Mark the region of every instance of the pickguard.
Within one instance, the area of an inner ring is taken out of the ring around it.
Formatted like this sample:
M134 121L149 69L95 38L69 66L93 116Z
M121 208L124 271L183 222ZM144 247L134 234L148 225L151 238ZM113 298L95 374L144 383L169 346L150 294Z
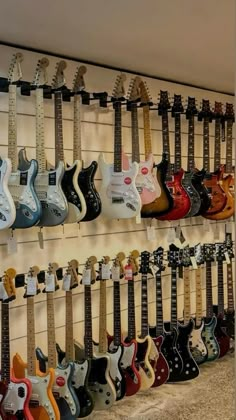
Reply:
M199 375L199 369L197 364L193 358L190 351L189 346L189 339L193 329L194 325L194 322L191 318L189 322L187 325L178 324L178 328L177 347L180 355L183 361L183 369L178 380L180 381L184 381L193 379Z
M204 322L202 322L202 324L197 328L195 327L190 335L190 339L189 343L190 351L193 357L197 363L198 365L205 362L207 359L207 349L205 345L202 337L202 333L204 326Z
M82 168L79 174L78 179L78 183L81 191L84 196L86 203L86 213L81 221L90 221L96 219L100 215L102 206L101 200L95 186L94 181L95 174L97 170L98 165L96 161L93 161L88 168Z
M95 410L100 410L109 409L114 403L116 399L116 392L113 384L111 380L109 375L110 367L110 362L108 356L100 356L96 355L91 361L91 369L88 381L89 385L89 389L91 390L93 397L95 406Z
M190 172L186 172L184 173L184 177L182 180L182 184L184 188L189 196L191 203L191 207L188 213L185 217L191 217L196 215L199 211L201 206L201 202L200 197L197 191L194 187L192 183L193 174Z
M0 158L0 230L5 229L11 226L15 220L16 216L16 210L15 206L14 201L8 187L8 184L11 172L11 162L9 158L3 159Z
M164 356L167 361L169 368L169 375L168 382L173 382L178 381L181 375L181 373L183 369L183 361L178 351L176 346L177 336L178 335L177 331L174 327L172 332L164 332L164 340L162 344L162 352Z

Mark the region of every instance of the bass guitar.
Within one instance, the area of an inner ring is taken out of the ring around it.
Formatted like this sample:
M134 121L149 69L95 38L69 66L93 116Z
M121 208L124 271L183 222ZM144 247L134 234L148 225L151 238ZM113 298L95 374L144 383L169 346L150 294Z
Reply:
M98 160L99 165L102 175L102 184L100 194L102 202L102 214L110 219L115 218L117 219L130 218L140 215L141 207L141 198L135 185L136 177L138 173L138 162L133 162L128 171L122 170L122 143L121 104L124 99L124 90L123 83L125 76L122 74L117 77L112 96L113 106L115 111L114 142L114 164L106 164L103 154L100 154Z
M14 269L8 269L4 274L2 281L5 291L5 295L3 298L1 308L1 370L0 393L0 415L2 420L20 420L22 419L33 420L33 417L30 412L29 407L29 402L32 391L32 387L31 382L27 379L17 379L10 374L11 370L10 363L10 340L9 317L9 302L15 300L16 296L15 288L13 282L16 272Z
M232 258L234 258L232 239L232 233L230 229L229 228L228 230L226 225L225 243L225 247L229 257L229 262L227 265L227 298L228 306L226 310L225 309L226 325L227 334L233 339L234 339L235 333L235 315L234 302L233 281Z

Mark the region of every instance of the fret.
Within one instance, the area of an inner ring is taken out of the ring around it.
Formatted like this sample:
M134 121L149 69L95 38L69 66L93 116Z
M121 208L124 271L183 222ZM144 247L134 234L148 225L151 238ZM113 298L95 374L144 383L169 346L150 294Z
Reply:
M54 101L55 121L55 165L57 166L60 160L64 162L64 157L63 136L63 130L62 121L63 123L62 116L62 92L60 91L55 91L54 96Z
M189 321L191 317L191 308L190 289L190 272L189 267L184 267L184 324L187 324Z
M128 337L129 341L136 338L136 334L135 315L135 306L134 287L134 283L133 279L128 281Z
M233 289L232 266L232 260L230 260L230 264L227 264L227 290L228 306L228 310L230 311L234 311L234 300Z
M2 303L2 309L1 320L2 324L1 339L1 380L9 385L10 381L10 346L9 325L9 303L3 302Z
M233 127L233 121L231 120L227 120L226 139L226 173L231 173L233 172L232 163L232 139L233 135L232 131Z
M157 337L162 334L163 334L163 316L162 297L162 289L161 274L162 273L158 272L156 274L156 335Z
M210 165L209 146L209 119L208 117L204 117L203 122L203 169L204 169L208 172L210 172Z
M70 362L70 361L74 360L74 348L73 327L73 295L71 290L67 291L66 292L66 319L65 323L66 327L66 339L65 343L66 355L66 362Z
M177 327L177 272L175 267L171 267L171 319L170 326L171 324L171 329L173 329L173 327Z
M17 129L16 108L16 104L17 86L15 85L10 84L9 87L9 104L8 125L8 157L11 161L12 165L12 172L16 172L18 167L17 150Z
M224 293L223 274L223 261L218 261L217 265L218 271L218 309L218 314L224 314Z
M35 331L34 310L34 297L32 296L27 298L27 371L29 376L36 376L36 368L35 349Z
M138 119L137 103L132 103L131 106L131 115L132 135L132 162L135 162L140 163L140 158L139 139Z
M150 118L150 114L149 105L145 105L144 107L143 105L143 115L144 133L144 142L145 156L145 160L148 160L149 155L152 154L152 146L151 137Z
M211 318L213 315L213 307L212 288L212 266L210 261L206 261L206 316L207 318Z
M37 88L36 91L36 159L38 162L38 167L39 173L45 172L46 168L46 160L44 142L44 114L43 93L43 89Z
M120 282L118 281L114 281L113 286L113 303L114 307L113 314L114 336L114 345L118 347L121 343L121 319L120 310L121 312L120 305Z
M194 115L190 115L189 117L188 126L188 153L187 170L189 171L193 171L195 168L195 161L194 154L195 156L194 149L195 151L194 136L194 131L195 133L194 124Z
M54 293L52 292L47 292L47 327L48 333L47 331L48 352L48 366L49 368L53 368L55 369L57 365L56 350L55 326L54 305Z
M215 171L220 167L221 161L221 147L220 140L221 126L221 122L220 118L217 118L215 121L215 142L214 161L214 171Z
M104 353L108 352L107 351L107 331L106 310L106 280L100 280L100 301L99 322L99 352Z
M74 117L73 126L74 130L73 135L73 161L80 160L82 159L81 138L81 118L82 100L81 95L75 95L74 98Z
M181 160L181 115L178 113L176 113L175 116L175 161L174 168L175 172L176 172L181 169L182 165Z
M196 294L196 326L200 326L201 325L202 317L202 286L201 269L199 266L196 271L195 269L195 276Z
M114 141L114 172L121 172L122 170L122 129L121 108L121 103L119 102L114 103L115 112Z
M85 357L88 358L92 358L93 356L93 351L92 330L92 317L91 296L91 287L92 286L88 285L84 287L84 298L85 318L85 334L84 339Z

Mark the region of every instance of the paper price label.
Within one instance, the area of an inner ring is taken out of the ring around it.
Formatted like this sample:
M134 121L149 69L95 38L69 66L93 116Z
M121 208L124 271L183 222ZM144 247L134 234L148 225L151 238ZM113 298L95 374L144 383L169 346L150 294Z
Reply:
M111 275L110 265L108 264L102 264L102 268L101 273L103 281L104 280L109 280Z
M224 254L225 255L226 263L229 264L231 263L229 256L229 254L227 250Z
M8 295L5 289L5 287L3 283L4 282L0 282L0 300L4 300L3 301L7 299L8 299Z
M52 274L46 273L45 278L45 288L46 292L54 292L55 290L55 278L54 274Z
M40 249L44 249L44 243L43 232L40 230L38 233L38 237L39 245Z
M155 278L157 271L158 273L158 268L156 266L152 266L150 267L154 278Z
M219 227L217 223L216 224L214 228L214 239L217 240L219 239Z
M10 255L16 253L17 253L17 242L15 237L12 236L8 238L7 243L8 251L8 255Z
M85 269L83 270L82 279L82 284L87 285L91 285L91 269Z
M132 280L133 278L133 274L132 269L131 267L127 267L126 269L125 267L125 280Z
M71 279L71 274L65 274L63 277L63 282L62 289L65 291L70 291Z
M147 237L148 241L155 241L156 239L156 231L154 226L148 226L147 229Z
M116 267L112 267L111 272L113 282L114 281L120 281L120 267L118 266L114 266Z
M197 262L195 256L190 256L190 258L193 269L197 269L198 267Z
M26 279L27 285L26 290L26 294L30 296L33 296L37 294L37 278L35 277L29 277Z
M208 232L210 229L210 223L208 219L203 218L203 225L204 231Z
M168 243L172 243L175 242L176 236L175 229L171 227L172 228L169 228L167 236L167 241Z

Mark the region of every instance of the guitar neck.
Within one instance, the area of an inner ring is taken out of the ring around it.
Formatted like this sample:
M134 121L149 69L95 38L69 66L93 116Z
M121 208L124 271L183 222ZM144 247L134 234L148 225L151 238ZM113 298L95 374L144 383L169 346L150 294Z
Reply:
M230 264L227 264L227 290L228 306L228 310L230 311L234 311L234 302L233 285L232 267L232 258L230 261Z
M162 289L161 276L161 272L157 272L156 275L156 335L157 337L163 333L163 315L162 296Z
M201 324L202 318L202 286L201 269L199 266L195 271L195 276L196 294L196 326L202 325Z
M120 299L120 282L118 281L114 281L113 286L113 296L114 310L113 315L114 335L114 342L115 346L119 346L121 343L121 318Z
M48 366L49 368L53 368L55 369L57 365L56 352L56 345L55 330L55 326L54 305L54 293L52 292L48 292L46 293L47 297L47 328L48 354Z
M221 149L220 138L221 126L221 122L220 118L217 118L215 121L215 143L214 162L214 171L215 171L220 167L221 161Z
M190 115L192 116L189 116L188 127L188 151L187 170L189 171L193 171L195 168L195 145L194 136L195 132L194 119L194 115Z
M132 103L131 106L131 114L132 134L132 162L140 162L140 158L139 139L138 118L137 103Z
M175 113L175 161L174 168L176 172L181 169L182 165L181 158L181 116L178 112L176 115Z
M167 173L167 177L171 176L170 154L169 131L168 112L166 111L162 113L162 130L163 148L163 154L164 152L169 163Z
M223 274L223 261L218 261L217 265L218 277L218 315L223 315L224 313L224 293Z
M204 117L203 122L203 169L207 171L208 172L210 172L210 165L209 146L209 119L208 117Z
M82 100L81 95L75 95L74 98L74 120L73 125L74 123L73 143L73 161L80 160L82 159L81 140L81 116Z
M45 172L46 168L46 158L45 154L44 137L44 112L43 93L43 89L37 87L36 92L36 158L38 162L38 169L40 173Z
M187 324L189 321L191 317L191 303L190 284L190 271L189 267L184 267L184 273L183 271L184 281L184 324Z
M74 347L73 326L73 295L71 290L67 291L66 292L66 319L65 323L66 327L66 341L65 345L66 353L66 361L68 362L74 360Z
M212 318L213 314L213 307L212 288L212 265L210 261L206 261L206 317L208 318Z
M231 120L227 120L226 137L226 173L231 173L233 172L232 163L232 149L233 125L233 121Z
M86 285L85 287L84 285L84 300L85 320L85 330L84 341L85 357L91 359L89 358L93 358L93 351L92 330L92 317L91 296L91 287L90 285Z
M107 351L107 330L106 309L106 280L100 280L100 301L99 322L99 352L102 353L106 353Z
M144 338L149 334L148 319L148 297L147 278L147 274L142 274L141 285L141 331L141 337Z
M2 303L2 307L1 320L2 324L1 337L1 381L2 381L8 384L10 383L10 347L9 326L9 303L3 302Z
M64 155L63 136L62 115L62 92L60 91L55 91L54 95L55 113L55 162L56 166L58 165L59 161L63 161L64 163Z
M17 152L17 132L16 111L16 104L17 86L15 85L10 84L9 87L9 104L8 125L8 156L12 163L12 172L16 172L17 170L18 165Z
M150 118L150 112L149 105L145 105L143 108L143 115L144 133L144 141L145 155L145 159L146 161L151 153L152 155L152 146L151 137Z
M122 129L121 106L121 102L116 102L114 105L115 110L115 114L114 139L114 172L121 172L122 170Z
M171 267L171 322L170 324L172 329L177 327L177 271L175 267Z
M134 286L134 280L128 280L128 338L130 342L132 339L136 339L136 331L135 312L135 305Z
M34 297L32 296L27 298L27 371L29 376L36 376L36 370L35 343L35 330L34 309Z

